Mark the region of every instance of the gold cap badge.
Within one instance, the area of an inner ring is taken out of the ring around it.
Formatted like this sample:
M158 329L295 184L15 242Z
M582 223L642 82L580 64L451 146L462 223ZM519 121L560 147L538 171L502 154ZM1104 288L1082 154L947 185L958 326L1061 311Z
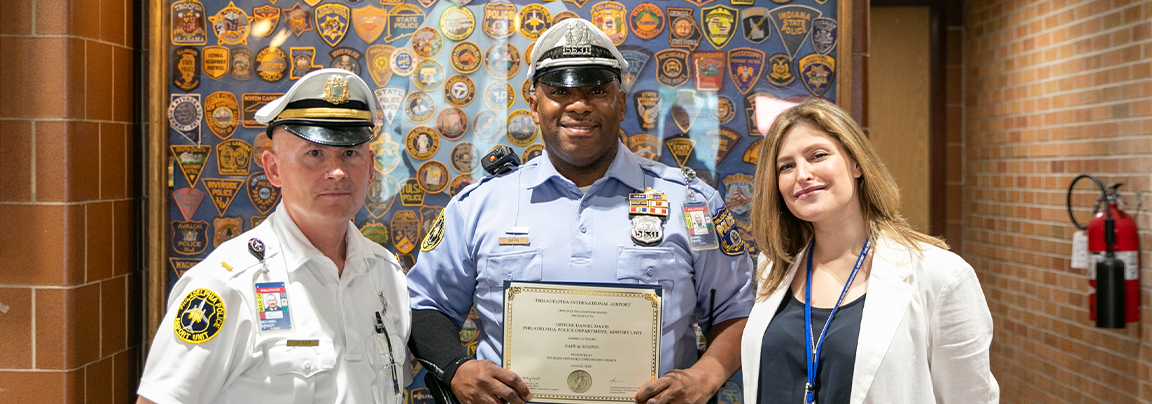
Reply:
M333 76L326 81L324 92L324 100L333 104L341 104L347 102L350 97L347 80L336 76Z

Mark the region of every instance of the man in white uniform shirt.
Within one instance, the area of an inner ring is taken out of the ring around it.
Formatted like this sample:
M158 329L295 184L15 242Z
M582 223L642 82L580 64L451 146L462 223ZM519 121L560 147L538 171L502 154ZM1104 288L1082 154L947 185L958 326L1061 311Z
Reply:
M273 146L260 156L270 182L282 189L283 201L263 224L227 242L182 276L171 292L167 312L153 341L138 392L140 403L363 403L402 404L404 387L410 378L405 348L410 330L409 302L404 275L394 256L359 233L350 221L363 204L371 176L374 156L367 145L373 136L374 98L366 84L358 76L340 69L323 69L304 76L283 96L258 111L255 119L265 125Z

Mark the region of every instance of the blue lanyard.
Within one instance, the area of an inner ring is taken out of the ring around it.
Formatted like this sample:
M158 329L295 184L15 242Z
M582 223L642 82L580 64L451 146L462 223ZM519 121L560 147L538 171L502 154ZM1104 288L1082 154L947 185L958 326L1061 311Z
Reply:
M815 388L819 357L828 328L849 290L870 248L870 243L867 238L850 275L817 340L814 340L812 330L812 285L812 257L814 250L814 241L810 244L807 259L807 277L804 308L805 322L805 341L806 351L811 353L807 361L807 382L805 386L805 404L811 404L815 402Z

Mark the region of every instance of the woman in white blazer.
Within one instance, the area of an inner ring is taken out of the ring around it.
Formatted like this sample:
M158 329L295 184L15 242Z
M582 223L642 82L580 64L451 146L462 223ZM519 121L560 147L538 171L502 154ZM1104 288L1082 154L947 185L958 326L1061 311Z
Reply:
M752 227L763 253L757 275L757 299L742 336L742 362L745 404L793 403L998 403L999 388L989 368L989 347L992 336L992 318L974 270L939 239L915 231L897 212L899 193L891 176L860 129L847 114L829 102L812 99L782 113L771 126L759 159L752 213Z

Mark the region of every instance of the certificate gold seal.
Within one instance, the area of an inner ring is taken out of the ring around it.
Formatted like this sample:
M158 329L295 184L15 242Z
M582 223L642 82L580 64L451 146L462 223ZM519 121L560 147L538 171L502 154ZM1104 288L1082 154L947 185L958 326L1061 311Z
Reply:
M589 373L581 369L577 369L569 374L567 381L569 389L577 394L581 394L589 390L592 384L592 379Z

